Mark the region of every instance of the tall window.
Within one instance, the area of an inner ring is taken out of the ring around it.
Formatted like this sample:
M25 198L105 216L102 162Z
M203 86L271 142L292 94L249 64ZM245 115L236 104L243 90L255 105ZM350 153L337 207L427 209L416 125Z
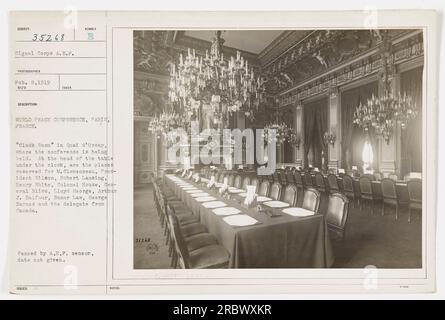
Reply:
M374 155L373 157L373 152L371 142L370 144L369 140L366 140L364 144L363 151L362 151L363 171L365 173L372 172L372 166Z

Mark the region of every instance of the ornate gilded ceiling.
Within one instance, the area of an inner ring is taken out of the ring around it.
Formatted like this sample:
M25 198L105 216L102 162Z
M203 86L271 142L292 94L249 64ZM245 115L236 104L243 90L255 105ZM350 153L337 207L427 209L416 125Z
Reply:
M339 66L352 63L356 57L363 56L377 47L381 47L383 31L373 30L289 30L281 32L271 33L264 37L262 45L258 40L243 48L265 47L259 54L241 50L242 54L265 80L266 93L272 104L281 105L286 101L293 98L293 94L288 93L291 89L298 88L309 80L338 69ZM134 32L134 70L140 79L142 74L147 75L144 81L135 86L135 90L144 94L162 95L163 90L166 94L170 66L173 62L178 61L180 53L186 54L188 48L194 48L198 54L204 54L210 47L211 42L207 40L208 34L200 38L192 37L193 32L185 31L159 31L148 30ZM373 70L378 67L379 60L370 57L359 66L366 71ZM414 30L387 30L390 39L400 37ZM320 83L315 87L324 87L324 83L339 82L343 74L349 75L349 70L344 70L334 79ZM226 45L224 49L224 56L229 57L236 54L237 49ZM299 95L304 95L307 90L303 90ZM250 31L229 31L233 33ZM238 41L239 35L233 36ZM272 41L272 35L277 36ZM237 43L234 39L231 43ZM312 87L308 89L314 91ZM283 101L278 101L278 97Z
M252 53L257 55L261 53L276 39L283 33L283 30L222 30L222 37L225 41L225 46ZM184 32L184 36L198 39L205 40L209 43L211 43L215 36L215 30L189 30Z

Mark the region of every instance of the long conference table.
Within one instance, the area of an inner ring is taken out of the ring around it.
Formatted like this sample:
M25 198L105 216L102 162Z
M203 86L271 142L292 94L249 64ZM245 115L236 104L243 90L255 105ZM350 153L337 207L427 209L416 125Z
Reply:
M324 215L318 214L302 217L292 216L282 212L283 209L269 208L276 216L272 217L262 212L258 212L256 208L247 208L241 204L242 198L234 194L231 199L224 198L218 194L217 189L209 189L201 184L173 175L164 175L165 182L175 193L178 198L184 202L206 227L209 233L216 237L219 243L225 247L230 253L229 268L327 268L332 266L334 258ZM226 223L228 215L219 215L214 212L219 208L208 208L206 204L215 200L223 202L223 207L240 212L234 215L256 221L253 225L236 226ZM209 194L213 199L206 202L195 196L197 191ZM185 182L188 186L184 187Z

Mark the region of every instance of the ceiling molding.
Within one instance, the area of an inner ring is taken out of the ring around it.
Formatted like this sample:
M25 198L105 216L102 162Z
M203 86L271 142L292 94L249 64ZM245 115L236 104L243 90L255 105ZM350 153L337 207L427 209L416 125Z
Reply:
M166 40L166 45L177 50L183 51L187 51L188 48L194 48L199 55L204 55L206 50L210 51L211 46L211 42L206 40L201 39L185 35L185 31L167 31L168 33ZM244 50L223 45L223 54L228 57L236 55L238 50L243 56L246 59L252 64L259 65L258 55L254 53L250 52Z
M266 66L271 63L272 63L278 58L285 53L290 49L306 39L310 34L314 32L313 30L288 30L282 32L278 37L261 52L259 53L258 57L261 62L261 66Z

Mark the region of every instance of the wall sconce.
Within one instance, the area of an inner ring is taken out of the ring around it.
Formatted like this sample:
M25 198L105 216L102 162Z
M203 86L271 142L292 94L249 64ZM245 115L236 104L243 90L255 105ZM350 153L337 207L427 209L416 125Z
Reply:
M333 129L331 133L325 132L323 137L324 139L325 144L329 144L333 147L334 147L336 139L336 136Z
M290 138L290 143L296 147L297 149L298 150L299 150L301 142L301 138L300 134L292 134Z

